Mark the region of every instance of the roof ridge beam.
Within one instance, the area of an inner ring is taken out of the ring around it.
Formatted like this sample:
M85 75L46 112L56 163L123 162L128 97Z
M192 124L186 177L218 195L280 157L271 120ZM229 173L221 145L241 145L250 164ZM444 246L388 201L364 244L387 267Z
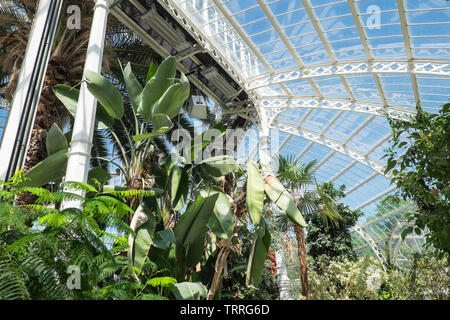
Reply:
M267 97L262 97L261 103L262 105L262 109L267 111L270 110L269 115L270 121L274 121L281 113L287 110L295 109L299 108L316 109L337 110L355 112L379 116L384 116L388 115L393 118L406 121L410 120L410 117L414 115L414 112L409 112L406 110L400 110L391 105L383 106L380 104L362 102L338 98L332 99L310 98L283 98L271 99Z
M377 74L386 73L409 74L419 74L434 75L450 77L450 63L436 62L429 62L381 60L374 60L372 61L346 62L340 62L333 64L322 64L309 67L298 68L298 67L288 69L282 72L275 73L271 75L266 74L260 77L251 78L248 80L251 84L247 90L253 90L271 85L298 80L338 75L353 74Z

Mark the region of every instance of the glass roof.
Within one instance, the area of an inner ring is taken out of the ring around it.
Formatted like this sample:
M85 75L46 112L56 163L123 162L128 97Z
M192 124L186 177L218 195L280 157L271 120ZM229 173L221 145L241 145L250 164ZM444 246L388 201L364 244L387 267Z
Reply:
M238 80L250 95L261 116L269 118L272 154L293 155L305 162L317 159L320 167L317 172L319 181L332 181L336 184L346 184L347 196L344 200L351 208L364 210L366 218L374 214L377 203L395 191L384 171L383 149L389 145L390 129L384 113L404 119L415 112L415 104L420 104L425 111L436 112L450 99L450 2L443 0L325 0L165 0L159 1L176 18L203 40L203 45L231 76ZM249 137L257 130L255 126L245 139L238 153L242 159L258 157L255 140Z

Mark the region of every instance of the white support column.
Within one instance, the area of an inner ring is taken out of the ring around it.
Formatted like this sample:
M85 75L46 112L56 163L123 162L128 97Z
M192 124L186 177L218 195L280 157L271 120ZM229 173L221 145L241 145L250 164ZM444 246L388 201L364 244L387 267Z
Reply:
M75 119L66 174L65 181L87 182L88 173L93 134L95 126L95 118L97 101L93 95L88 91L86 83L82 81ZM84 70L89 70L99 73L101 72L102 61L110 0L97 0L95 4L90 36ZM75 205L71 202L63 204L65 208Z
M275 250L275 255L278 274L278 284L280 295L280 300L292 300L291 296L290 295L290 280L287 273L287 269L283 251L280 247L280 249Z
M269 118L264 109L259 105L255 107L259 110L260 123L258 128L259 142L259 148L258 146L259 157L263 173L265 176L272 173L270 168L271 156L271 149L270 151L271 142L270 131Z
M0 180L9 180L16 170L23 166L30 137L39 101L53 41L61 9L62 1L46 0L40 0L35 14L17 85L4 131L0 152L2 160L0 162Z

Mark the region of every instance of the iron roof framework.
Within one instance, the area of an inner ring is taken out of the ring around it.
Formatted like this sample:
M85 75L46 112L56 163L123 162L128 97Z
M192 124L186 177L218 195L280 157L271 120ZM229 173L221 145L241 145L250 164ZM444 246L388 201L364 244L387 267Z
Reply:
M124 2L136 7L139 16L146 13L154 2L162 7L184 30L221 68L221 72L245 93L247 101L242 101L229 108L222 106L222 114L235 114L253 122L255 131L264 124L272 137L271 154L292 155L305 163L316 158L319 162L318 182L331 181L338 185L345 184L347 188L345 202L353 209L363 209L366 218L377 214L377 203L395 191L384 171L383 151L389 144L391 133L386 116L407 120L414 114L416 105L420 104L425 111L436 112L450 99L450 4L444 0L421 1L417 0L248 0L124 0L111 12L127 22L130 28L137 29L135 13L125 10ZM238 152L245 159L258 157L257 144L250 142L253 132L249 132ZM201 54L193 54L179 61L181 71L189 73L189 63L202 67ZM162 55L175 54L149 36L151 32L141 28L139 32L154 47L160 48ZM224 98L213 89L204 89L217 102L223 104ZM198 86L202 86L201 79L192 75L190 79ZM363 218L360 222L361 231L370 229ZM370 235L378 244L377 236Z

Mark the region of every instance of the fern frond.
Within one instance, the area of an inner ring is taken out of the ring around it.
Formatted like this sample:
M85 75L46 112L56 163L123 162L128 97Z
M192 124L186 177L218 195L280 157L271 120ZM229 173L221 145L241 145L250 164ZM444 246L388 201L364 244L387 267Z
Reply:
M70 201L83 201L86 199L85 198L75 193L70 192L60 191L61 192L56 192L50 193L52 192L42 194L38 199L36 199L35 203L39 204L52 203L59 203L65 200Z
M95 187L90 184L86 183L72 181L68 181L63 184L64 188L67 190L80 191L84 191L85 193L92 192L96 194L98 193L98 191Z
M9 256L5 256L1 255L0 258L0 300L20 300L31 299L25 283L25 276L22 271L18 266L17 262L12 260Z
M152 197L160 195L164 193L164 190L159 188L152 188L148 190L132 190L118 191L114 191L104 192L111 195L113 195L112 196L125 199L136 198Z
M26 220L26 215L23 211L16 207L3 201L0 205L0 231L4 231L11 228L18 229L22 229L26 228L25 222Z
M49 299L56 299L54 300L64 299L66 295L65 287L61 284L60 280L54 270L50 267L39 257L35 255L31 254L22 261L21 265L26 271L29 274L35 275L39 286L39 290L43 296Z

